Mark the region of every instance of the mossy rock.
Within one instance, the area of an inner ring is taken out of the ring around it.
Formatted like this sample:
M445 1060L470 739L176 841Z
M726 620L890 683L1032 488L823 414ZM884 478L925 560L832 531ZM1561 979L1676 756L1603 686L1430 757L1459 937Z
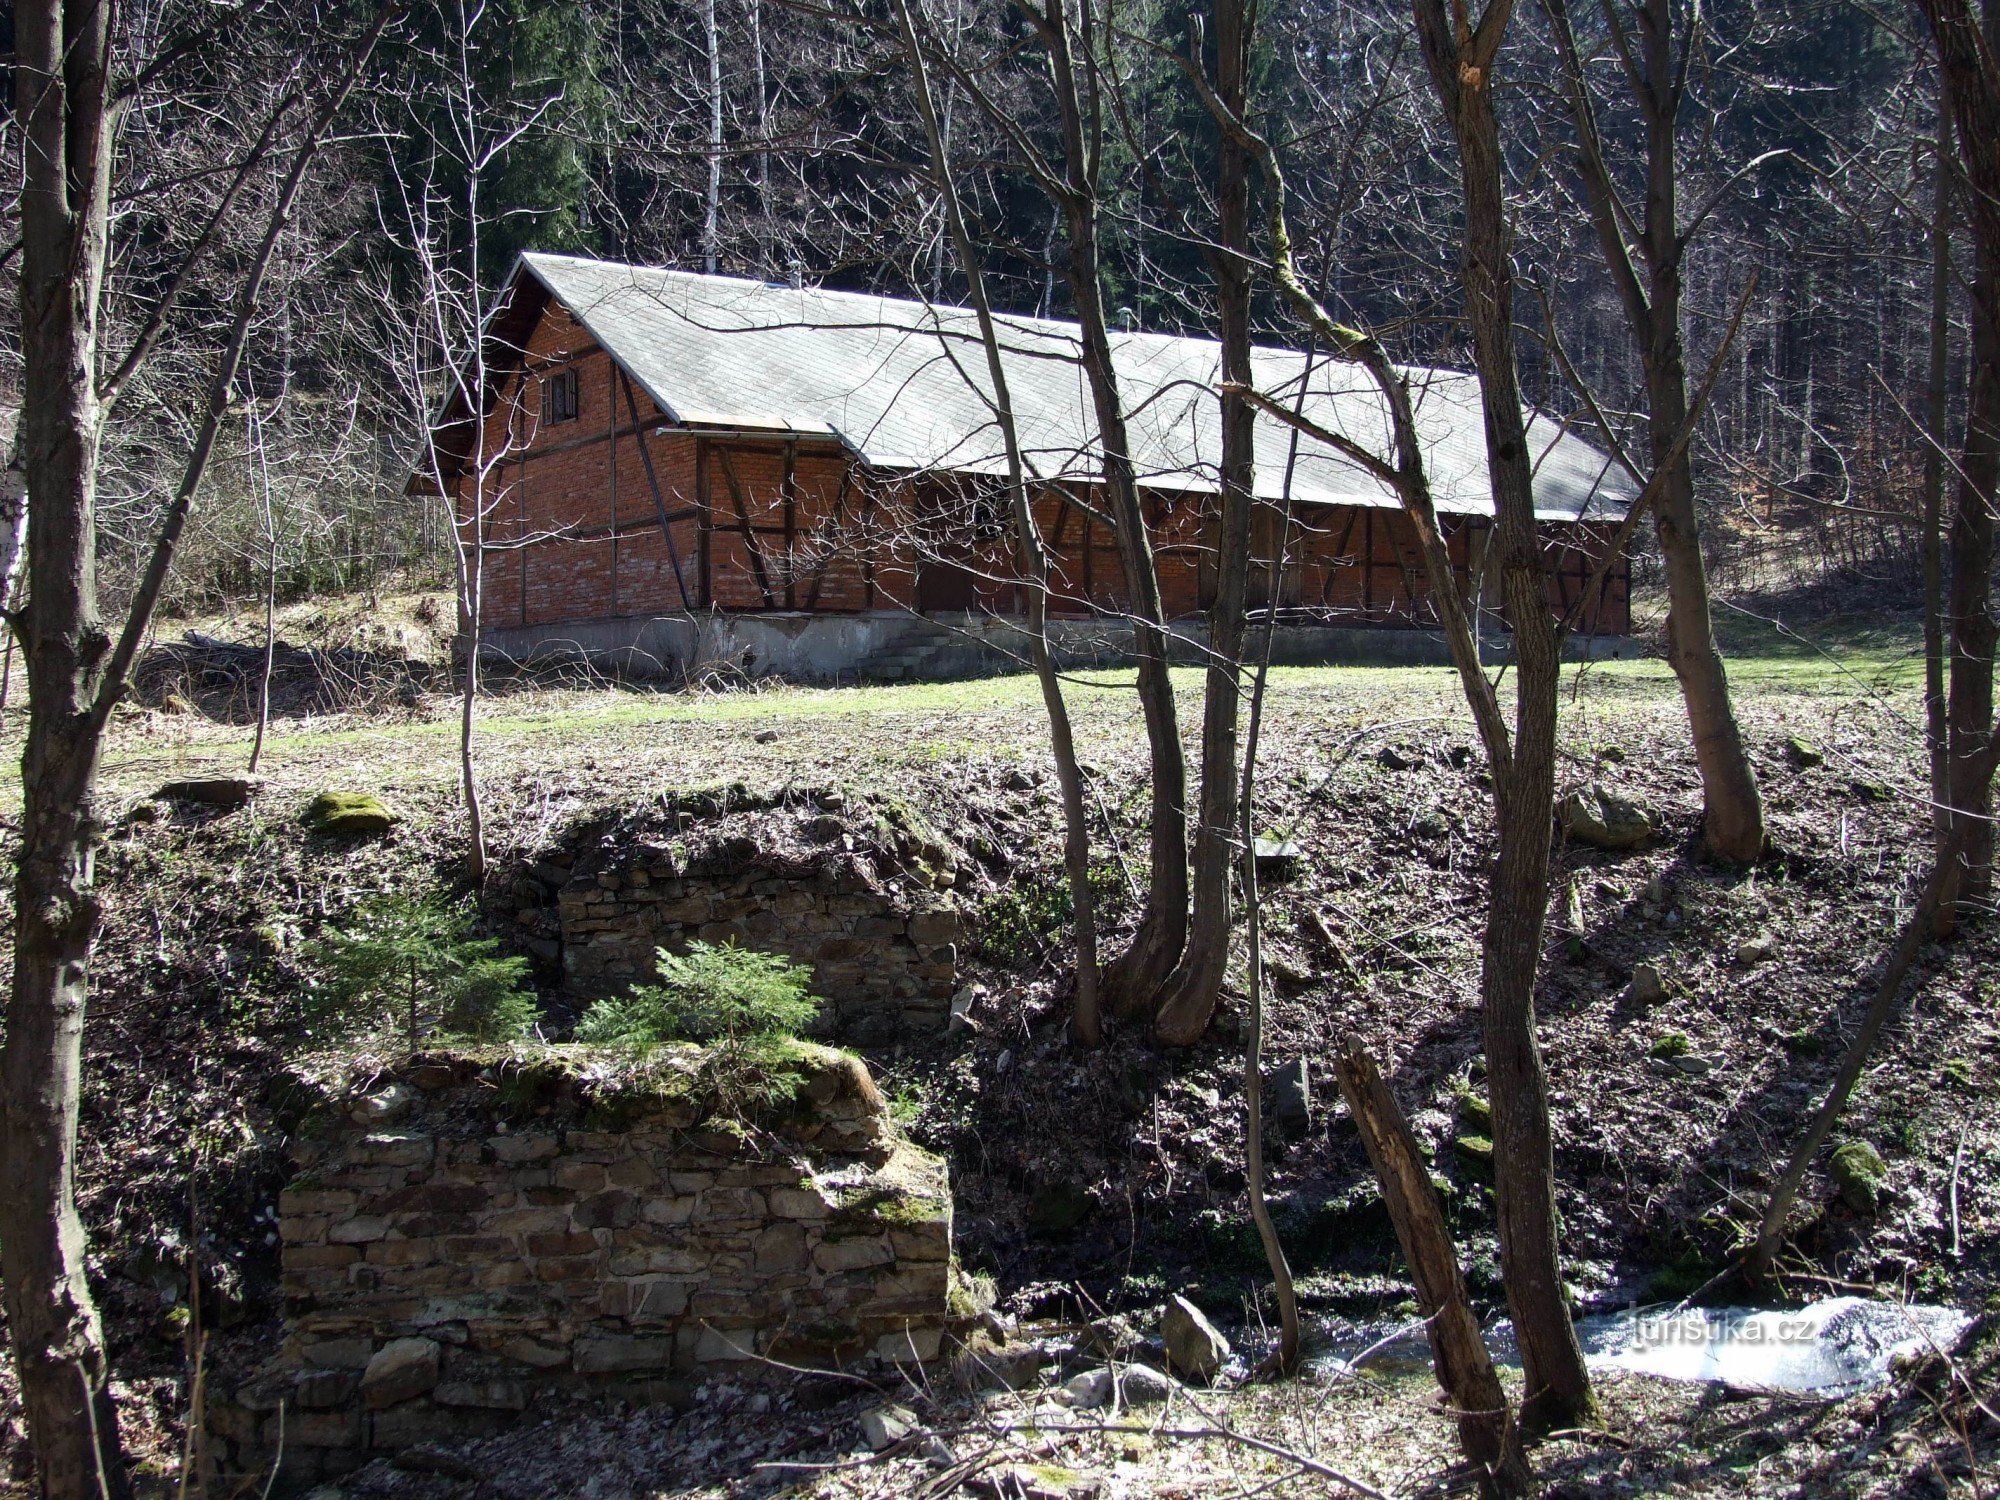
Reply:
M1829 1171L1830 1180L1842 1202L1856 1214L1873 1214L1879 1207L1882 1189L1888 1184L1888 1167L1876 1149L1867 1141L1850 1141L1836 1149L1831 1159Z
M322 791L308 804L303 820L309 832L330 837L362 837L378 835L386 832L403 820L374 794L348 791Z
M1452 1148L1459 1158L1469 1166L1479 1170L1490 1171L1493 1165L1494 1149L1492 1140L1487 1136L1467 1133L1455 1137L1452 1142Z
M1460 1090L1456 1096L1455 1109L1457 1120L1464 1130L1475 1135L1490 1136L1492 1127L1492 1112L1490 1102L1483 1096L1468 1088Z
M1691 1050L1691 1045L1686 1035L1679 1032L1666 1032L1656 1039L1649 1049L1649 1054L1652 1058L1665 1061L1671 1061L1688 1055Z
M1803 769L1820 766L1824 763L1824 753L1811 741L1797 735L1787 736L1785 746L1787 758L1795 768Z

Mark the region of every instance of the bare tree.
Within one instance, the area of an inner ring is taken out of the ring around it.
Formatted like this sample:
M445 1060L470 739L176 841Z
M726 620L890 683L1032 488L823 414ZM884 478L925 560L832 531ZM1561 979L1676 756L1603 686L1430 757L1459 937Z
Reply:
M246 453L251 471L249 481L256 495L264 545L263 644L257 699L255 732L248 762L248 771L253 775L258 771L269 723L270 695L275 660L277 593L281 543L273 500L268 448L265 438L263 416L253 389L245 401L246 433Z
M460 686L458 751L461 799L467 819L468 873L477 886L486 872L485 826L475 749L476 708L480 695L485 620L484 591L496 512L510 493L503 466L533 434L519 429L536 418L516 403L506 409L502 434L493 431L487 323L493 306L482 278L481 239L492 218L483 189L498 160L561 100L560 88L516 107L496 108L479 93L480 53L499 43L505 21L479 0L458 0L445 16L448 28L441 51L426 64L438 108L414 112L403 124L421 144L413 169L392 160L395 223L385 227L414 265L416 292L408 305L390 300L384 319L399 347L394 365L408 404L424 425L422 459L430 486L453 506L453 565L463 659ZM458 414L467 436L464 454L448 457L426 414L434 409Z
M1668 589L1667 658L1680 684L1705 794L1705 841L1716 857L1743 865L1761 858L1766 843L1761 797L1730 696L1724 663L1714 637L1708 581L1699 532L1692 458L1687 448L1673 449L1690 407L1684 339L1683 285L1689 248L1716 200L1684 219L1679 206L1680 137L1693 61L1702 48L1706 16L1700 6L1676 6L1673 0L1639 0L1628 8L1613 0L1601 0L1604 23L1644 130L1642 207L1635 211L1619 188L1599 126L1590 73L1571 26L1566 0L1543 0L1555 36L1576 133L1575 161L1601 254L1640 352L1645 378L1652 463L1666 474L1653 509Z
M73 1197L81 1050L91 947L100 920L91 864L100 826L94 796L104 731L150 622L227 407L266 268L312 159L393 11L385 8L336 74L318 111L292 147L292 160L236 297L228 338L209 382L204 419L158 526L146 566L115 639L100 618L95 571L97 461L108 410L162 334L176 281L108 376L101 367L100 334L119 115L155 70L119 79L113 7L82 0L37 0L14 8L16 108L25 124L20 295L24 376L21 453L32 509L28 524L30 593L8 621L22 639L30 684L11 992L0 1072L6 1107L0 1138L0 1252L10 1339L44 1494L66 1497L129 1494L100 1323L87 1280L85 1237ZM235 197L231 192L188 258L200 256Z
M930 155L933 183L943 209L946 230L962 269L979 328L991 392L988 401L1005 447L1007 490L1013 524L1019 586L1025 593L1029 657L1043 697L1062 801L1065 830L1065 867L1072 900L1076 979L1073 1016L1076 1038L1087 1047L1101 1043L1096 922L1090 879L1090 826L1083 779L1062 684L1051 653L1048 633L1049 555L1035 517L998 329L989 297L982 257L970 231L955 181L948 137L932 90L921 29L928 32L929 17L919 20L910 0L897 0L897 13L916 100Z
M1527 1376L1523 1423L1538 1430L1592 1419L1596 1408L1565 1298L1560 1269L1546 1072L1536 1036L1534 998L1548 895L1559 652L1558 626L1549 611L1542 553L1534 517L1533 470L1514 362L1511 279L1498 124L1491 100L1493 66L1512 11L1508 0L1496 0L1473 22L1456 28L1437 0L1417 0L1417 31L1447 120L1458 143L1464 208L1462 280L1485 408L1489 473L1496 519L1487 567L1496 570L1513 640L1514 715L1512 727L1481 664L1467 602L1460 595L1427 475L1406 377L1374 335L1332 319L1297 277L1286 220L1284 176L1268 143L1210 96L1210 107L1243 142L1264 174L1270 201L1272 271L1285 301L1335 355L1364 369L1384 401L1393 452L1384 456L1253 391L1259 408L1345 455L1392 487L1413 525L1446 642L1487 755L1493 779L1497 835L1482 945L1482 1019L1494 1121L1496 1205L1504 1277Z
M1200 790L1192 866L1192 905L1185 953L1159 999L1153 1035L1167 1045L1189 1046L1205 1032L1218 1002L1229 956L1231 932L1230 871L1236 847L1240 777L1238 723L1256 502L1254 487L1255 408L1245 393L1253 383L1251 309L1255 263L1251 257L1248 153L1238 135L1224 130L1217 147L1216 190L1217 241L1208 254L1218 304L1222 384L1219 504L1214 595L1210 611ZM1254 10L1242 0L1214 0L1215 100L1228 117L1249 119L1248 96L1254 41ZM1192 44L1184 66L1199 70L1204 62Z
M1138 481L1114 360L1105 297L1103 182L1107 136L1105 80L1098 73L1103 36L1088 2L1071 11L1066 0L1051 0L1039 9L1029 0L1015 0L1020 13L1043 48L1061 152L1055 161L1043 152L1026 125L953 53L940 51L937 59L1014 149L1022 168L1055 206L1067 232L1065 281L1079 325L1080 360L1091 399L1104 504L1120 555L1138 664L1138 690L1146 726L1151 777L1149 829L1150 879L1137 930L1127 949L1104 967L1105 1002L1118 1016L1150 1015L1186 944L1188 908L1187 775L1168 658L1169 636L1150 530Z
M1549 612L1542 550L1535 519L1533 456L1527 443L1514 346L1513 289L1500 131L1493 100L1494 69L1512 13L1512 0L1491 0L1475 17L1450 15L1441 0L1415 0L1418 37L1444 114L1457 141L1465 213L1461 277L1481 392L1495 517L1487 567L1496 570L1512 636L1515 707L1512 742L1490 747L1498 839L1483 943L1482 1004L1495 1143L1496 1203L1505 1280L1522 1350L1525 1384L1522 1421L1533 1430L1572 1425L1594 1418L1595 1404L1561 1283L1546 1072L1536 1036L1534 998L1547 908L1560 653L1556 625ZM1453 591L1448 571L1434 584L1440 594Z

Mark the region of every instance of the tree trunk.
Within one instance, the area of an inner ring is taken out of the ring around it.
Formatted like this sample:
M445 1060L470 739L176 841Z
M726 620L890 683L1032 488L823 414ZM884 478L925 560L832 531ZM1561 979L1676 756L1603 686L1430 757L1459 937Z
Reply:
M1494 769L1498 842L1483 943L1482 1006L1495 1144L1495 1194L1503 1274L1522 1352L1525 1381L1522 1422L1533 1431L1578 1425L1595 1418L1595 1402L1567 1306L1559 1268L1553 1160L1545 1071L1535 1031L1534 995L1547 907L1559 659L1534 513L1532 457L1526 441L1513 340L1511 266L1498 125L1492 103L1492 67L1508 18L1507 0L1495 0L1463 48L1440 0L1417 0L1416 15L1427 62L1458 143L1466 219L1462 278L1481 391L1496 519L1489 566L1497 568L1514 643L1515 723L1511 758Z
M1691 449L1679 436L1689 410L1682 304L1687 245L1679 218L1677 130L1683 86L1674 56L1674 13L1668 0L1644 0L1636 9L1640 67L1626 71L1646 134L1646 197L1637 239L1646 274L1643 287L1626 240L1614 183L1604 158L1586 71L1571 32L1565 0L1543 0L1555 33L1578 137L1576 159L1601 253L1642 356L1648 393L1648 433L1654 470L1660 477L1654 515L1668 584L1667 657L1681 689L1704 793L1704 839L1714 856L1741 865L1761 858L1766 840L1761 796L1733 707L1723 660L1714 639L1711 600L1698 526Z
M1714 638L1710 596L1697 519L1691 445L1674 445L1689 412L1682 309L1685 243L1677 207L1677 128L1680 102L1672 44L1674 23L1670 0L1647 0L1641 27L1645 65L1648 147L1644 250L1649 273L1650 327L1634 328L1644 340L1649 403L1648 430L1655 465L1668 470L1654 506L1668 589L1667 656L1681 689L1704 793L1704 840L1711 853L1724 861L1748 865L1763 857L1766 837L1761 796L1734 710L1723 661Z
M24 128L26 168L21 196L22 470L33 503L26 536L31 590L19 620L31 692L22 766L21 845L16 875L14 970L0 1061L0 1262L9 1334L43 1495L119 1499L129 1494L100 1321L88 1287L85 1234L75 1207L74 1169L89 954L101 910L92 886L94 850L102 837L94 796L104 728L149 624L226 409L264 273L309 161L391 14L384 8L299 148L238 294L229 336L209 386L207 406L115 643L103 627L96 590L95 489L104 415L98 344L116 119L109 101L110 7L85 0L43 0L14 7L16 108Z
M1699 535L1691 460L1687 445L1682 445L1678 456L1667 459L1668 469L1655 502L1655 518L1668 588L1667 659L1680 685L1704 792L1704 843L1714 857L1745 866L1761 859L1767 842L1761 796L1735 712L1723 660L1715 641L1708 581ZM1676 319L1670 348L1657 349L1649 377L1649 435L1656 461L1670 450L1687 416L1687 381Z
M1238 778L1238 727L1246 605L1252 559L1255 410L1245 394L1253 382L1248 154L1235 132L1224 131L1218 146L1216 191L1219 247L1209 258L1216 284L1221 328L1222 428L1215 595L1209 613L1209 647L1204 714L1200 797L1192 863L1192 907L1186 951L1164 989L1154 1023L1155 1039L1169 1046L1191 1046L1207 1028L1219 999L1227 968L1231 929L1230 872L1235 851ZM1215 6L1216 96L1239 119L1245 116L1251 34L1243 0L1218 0Z
M1135 476L1102 300L1097 167L1079 88L1078 68L1091 66L1087 34L1082 61L1075 56L1063 0L1050 0L1045 12L1045 31L1064 147L1062 207L1068 230L1069 283L1080 329L1082 364L1091 395L1101 451L1102 476L1128 593L1138 667L1138 690L1146 725L1151 775L1149 890L1137 930L1128 949L1104 968L1103 994L1114 1013L1130 1016L1151 1010L1186 943L1188 892L1186 769L1168 660L1168 633L1148 524Z
M1256 762L1268 678L1271 632L1267 622L1263 655L1253 683L1238 812L1248 958L1248 1028L1244 1060L1246 1145L1245 1172L1248 1201L1272 1277L1279 1316L1280 1340L1274 1358L1275 1369L1286 1374L1297 1370L1301 1355L1301 1328L1294 1280L1267 1201L1264 1150L1262 1059L1265 985L1260 901L1254 845ZM1284 549L1282 536L1278 551L1281 562Z
M716 274L719 266L720 234L720 209L724 108L718 20L715 0L701 0L701 19L705 49L709 113L706 160L707 176L702 240L705 272L710 275Z
M959 256L980 328L996 418L1005 447L1020 585L1026 593L1030 658L1043 698L1064 813L1066 874L1071 894L1076 973L1073 1025L1078 1042L1091 1048L1102 1043L1094 898L1090 882L1090 825L1084 783L1062 685L1050 651L1047 624L1050 566L1047 552L1033 510L1011 394L980 255L967 226L952 173L948 120L939 120L921 40L911 8L922 0L898 0L897 11L948 232Z
M1428 1167L1396 1101L1358 1039L1348 1035L1335 1059L1339 1088L1361 1136L1413 1281L1432 1352L1437 1381L1456 1417L1461 1447L1480 1475L1481 1493L1491 1496L1522 1496L1535 1492L1520 1435L1467 1295L1455 1248Z
M1924 600L1925 712L1934 844L1941 849L1949 797L1949 766L1943 611L1943 502L1949 434L1949 398L1951 270L1951 119L1947 102L1940 91L1934 159L1934 206L1930 234L1932 261L1926 392L1928 440L1925 456L1921 545Z
M106 104L109 9L45 2L16 6L16 104L29 162L22 198L21 316L24 378L19 440L26 492L34 497L27 529L28 568L34 584L21 619L30 704L22 762L23 810L15 893L14 969L0 1069L6 1111L0 1135L0 1259L11 1349L36 1456L41 1493L54 1497L129 1494L99 1317L87 1281L85 1237L75 1206L74 1169L88 957L100 910L92 885L92 853L100 835L93 794L99 742L92 712L109 643L97 610L93 516L102 413L97 394L99 291L104 270L110 122Z
M265 568L263 648L257 700L257 719L247 770L254 775L258 771L269 722L270 696L275 654L275 619L279 542L271 493L270 476L261 418L257 411L255 394L251 390L247 406L246 433L250 441L253 472L251 478L258 491L265 544Z
M2000 481L2000 73L1990 32L1982 33L1982 14L1967 0L1919 0L1935 41L1942 82L1965 183L1969 236L1974 262L1970 278L1973 373L1953 507L1947 625L1949 634L1950 678L1946 709L1948 808L1938 850L1957 849L1959 858L1947 862L1934 932L1949 934L1964 909L1984 901L1991 889L1992 834L1990 778L1979 775L1994 713L1993 654L1998 635L1991 597L1995 542L1996 481Z

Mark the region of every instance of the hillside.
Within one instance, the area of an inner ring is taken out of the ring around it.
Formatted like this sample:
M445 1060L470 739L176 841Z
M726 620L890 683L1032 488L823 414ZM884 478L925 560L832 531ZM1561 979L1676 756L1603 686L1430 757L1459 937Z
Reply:
M1188 1292L1255 1353L1265 1275L1243 1203L1240 1055L1233 1010L1189 1053L1162 1054L1128 1033L1088 1055L1069 1047L1051 957L1060 932L1059 829L1031 678L940 685L686 693L518 684L481 704L478 745L498 870L485 900L490 927L525 952L527 897L515 876L587 822L699 787L738 783L781 810L786 789L840 788L858 825L892 805L980 856L964 954L973 1026L911 1037L868 1057L909 1131L950 1160L961 1258L996 1281L1001 1311L1050 1336L1107 1310L1145 1318L1167 1292ZM1595 783L1650 802L1667 833L1636 854L1563 848L1540 1013L1552 1084L1567 1271L1586 1310L1685 1292L1721 1262L1753 1217L1752 1199L1820 1090L1922 853L1921 769L1910 755L1914 667L1905 633L1837 622L1814 639L1745 638L1733 672L1771 812L1776 852L1756 870L1730 874L1692 858L1698 794L1670 676L1652 660L1576 668L1566 686L1560 788ZM458 836L452 703L423 692L404 702L278 720L266 745L266 785L240 812L150 801L166 781L241 768L246 731L178 706L121 710L106 758L105 937L100 942L82 1131L82 1199L122 1385L149 1398L154 1426L131 1440L165 1469L182 1415L175 1392L191 1223L197 1225L213 1381L241 1376L276 1337L274 1197L286 1174L269 1088L287 1058L312 1043L300 1006L300 946L374 891L455 889ZM1301 847L1298 871L1266 892L1275 992L1265 1042L1274 1072L1302 1057L1316 1077L1309 1111L1272 1122L1273 1203L1324 1354L1352 1354L1396 1318L1408 1293L1360 1151L1323 1071L1335 1037L1352 1031L1380 1058L1447 1184L1481 1308L1497 1304L1488 1188L1457 1098L1476 1083L1479 860L1488 804L1453 680L1441 670L1298 669L1273 673L1259 817ZM1931 974L1843 1128L1888 1161L1889 1191L1873 1216L1823 1204L1786 1277L1793 1296L1854 1287L1978 1309L2000 1289L2000 1138L1989 1110L2000 1075L2000 1032L1982 988L1994 937L1985 929L1924 958ZM1561 1484L1670 1484L1679 1493L1891 1493L1965 1448L1929 1405L1904 1389L1824 1408L1763 1399L1715 1410L1693 1388L1611 1378L1609 1439L1544 1460ZM776 1436L751 1391L713 1393L693 1412L553 1411L560 1438L364 1482L357 1494L419 1490L518 1493L577 1482L591 1464L643 1493L734 1493L806 1471L741 1478L763 1456L820 1462L854 1442L847 1393L810 1380L782 1398ZM1338 1381L1325 1365L1313 1384L1200 1397L1252 1430L1383 1483L1420 1484L1451 1462L1449 1424L1428 1419L1424 1380ZM1044 1456L1142 1494L1277 1477L1285 1464L1222 1440L1113 1438L1043 1438ZM1081 746L1123 859L1134 846L1142 727L1125 676L1098 672L1073 684ZM406 820L387 840L347 848L304 835L299 808L325 788L377 792ZM904 1494L917 1481L894 1464L829 1474L806 1488ZM1666 994L1641 1005L1628 984L1641 961L1658 969ZM551 1028L574 1012L540 958ZM1131 873L1112 860L1102 880L1115 916ZM931 1421L970 1420L942 1389Z

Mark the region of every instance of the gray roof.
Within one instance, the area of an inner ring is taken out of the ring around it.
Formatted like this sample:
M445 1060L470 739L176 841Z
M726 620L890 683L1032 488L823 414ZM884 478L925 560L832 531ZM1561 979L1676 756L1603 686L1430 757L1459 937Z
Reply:
M887 471L1004 472L1004 446L987 400L988 382L974 314L960 307L533 253L522 262L674 421L691 426L835 437L868 465ZM1212 339L1135 332L1113 334L1114 357L1140 479L1154 489L1214 492L1220 450L1219 345ZM1005 365L1026 458L1040 478L1082 480L1096 476L1095 426L1074 323L1007 315L1000 318ZM1465 371L1408 368L1427 465L1441 512L1491 515L1478 383ZM1317 424L1386 454L1390 429L1384 404L1364 371L1285 348L1259 346L1252 359L1258 387L1288 405L1309 377L1304 413ZM1628 477L1603 453L1541 413L1532 413L1528 438L1537 457L1537 514L1551 520L1619 518L1636 495ZM1395 507L1395 494L1365 470L1317 441L1301 438L1290 493L1296 502ZM1261 497L1283 499L1291 430L1266 416L1257 422L1256 487Z

